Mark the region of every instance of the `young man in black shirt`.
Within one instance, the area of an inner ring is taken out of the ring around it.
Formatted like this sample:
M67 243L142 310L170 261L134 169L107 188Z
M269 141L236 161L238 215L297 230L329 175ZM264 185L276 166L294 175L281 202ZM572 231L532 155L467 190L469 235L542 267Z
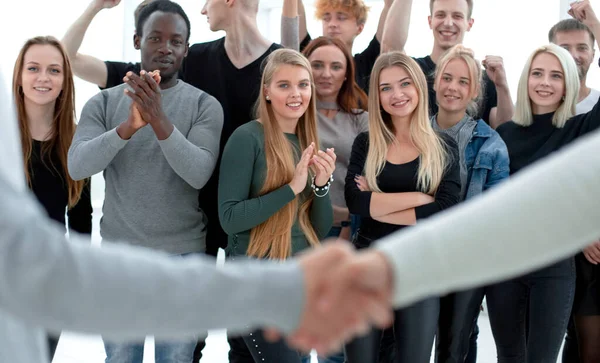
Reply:
M473 0L429 0L430 14L428 20L434 39L433 49L429 56L418 58L414 58L421 67L427 78L429 89L429 101L431 114L437 113L437 107L435 93L433 86L433 75L437 61L445 51L457 44L462 44L466 32L470 31L474 21L472 17L473 7ZM501 124L511 119L514 109L509 89L507 84L494 85L493 79L502 79L495 72L503 72L502 57L490 56L483 61L487 71L484 75L484 94L479 109L479 114L474 116L482 119L495 128ZM382 42L385 43L396 38L405 40L399 49L403 51L408 34L410 22L410 15L412 0L396 0L389 11L394 13L398 8L402 8L402 12L406 14L406 20L403 24L399 25L400 29L385 29Z

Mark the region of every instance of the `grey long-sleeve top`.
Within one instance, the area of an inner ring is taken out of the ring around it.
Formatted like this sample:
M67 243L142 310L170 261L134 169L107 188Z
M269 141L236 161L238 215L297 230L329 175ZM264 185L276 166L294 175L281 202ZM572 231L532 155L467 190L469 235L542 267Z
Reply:
M151 126L147 125L139 130L128 140L121 139L115 129L128 118L131 103L131 99L123 94L126 84L103 91L90 99L84 107L68 156L68 166L71 177L76 180L87 178L99 172L104 172L106 188L100 232L103 238L114 240L124 240L128 243L161 250L174 255L205 251L205 217L198 205L198 191L209 179L215 167L219 150L219 143L223 120L223 110L214 97L182 81L178 81L176 86L162 91L162 105L165 115L175 127L171 135L165 140L158 140Z
M210 329L223 328L241 331L253 326L277 326L287 331L297 326L303 305L304 291L301 271L294 262L284 264L263 262L229 263L226 268L217 268L213 259L198 257L182 260L137 247L104 243L101 249L93 248L75 235L69 243L64 237L64 227L48 220L33 197L26 193L14 114L11 109L11 98L6 92L0 75L0 183L0 328L0 362L21 363L47 363L47 344L43 330L57 331L63 329L105 335L115 339L131 339L153 334L162 337L188 337Z

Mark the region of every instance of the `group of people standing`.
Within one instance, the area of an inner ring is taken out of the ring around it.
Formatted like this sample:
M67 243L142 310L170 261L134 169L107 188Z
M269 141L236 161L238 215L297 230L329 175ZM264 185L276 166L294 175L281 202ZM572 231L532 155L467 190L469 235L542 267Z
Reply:
M212 31L225 30L226 36L212 42L189 45L191 26L185 11L170 0L145 0L136 8L134 46L141 54L141 63L105 62L77 52L96 13L119 4L118 0L93 0L60 41L50 36L32 38L25 43L15 64L13 83L27 182L50 217L65 225L67 211L69 231L91 234L90 176L102 172L107 183L100 232L103 239L118 240L165 252L177 259L196 253L215 256L219 248L226 248L227 258L287 259L331 236L351 240L356 249L369 248L372 242L480 194L583 135L600 127L599 92L586 86L586 75L594 57L594 43L600 35L600 23L588 0L571 4L570 19L559 22L549 31L549 44L534 50L523 68L514 107L501 57L487 55L480 64L473 51L460 44L472 25L473 0L431 0L429 21L435 42L431 54L420 59L405 55L412 0L386 0L376 34L365 51L352 56L352 44L366 24L368 9L362 0L316 0L316 15L323 23L323 36L312 39L307 31L303 0L283 0L282 46L261 36L257 24L258 0L207 0L203 10ZM594 243L577 256L518 278L478 289L431 297L395 312L393 327L346 342L344 351L318 360L325 363L429 362L434 342L436 362L476 362L477 318L485 295L499 362L555 362L567 329L564 362L600 362L600 291L596 290L600 244ZM260 329L241 337L229 336L229 362L310 362L310 356L290 348L285 341L267 341ZM199 362L204 343L200 338L184 342L156 340L156 362ZM108 363L142 363L144 342L123 344L104 340ZM97 84L102 90L87 102L76 126L73 75ZM52 355L58 341L53 335L49 339Z

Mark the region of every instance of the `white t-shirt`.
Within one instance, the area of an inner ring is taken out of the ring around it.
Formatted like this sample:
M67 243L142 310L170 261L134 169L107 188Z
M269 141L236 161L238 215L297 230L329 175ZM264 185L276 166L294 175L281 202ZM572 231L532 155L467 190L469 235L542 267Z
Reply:
M600 91L599 91L595 89L591 89L591 91L589 95L584 99L580 102L576 104L576 113L577 115L589 112L597 102L600 97Z

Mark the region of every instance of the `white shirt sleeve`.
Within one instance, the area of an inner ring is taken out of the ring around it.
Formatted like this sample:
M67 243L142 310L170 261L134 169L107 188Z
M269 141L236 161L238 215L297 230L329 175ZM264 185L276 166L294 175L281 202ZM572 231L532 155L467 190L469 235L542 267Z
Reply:
M438 295L482 285L510 278L542 267L563 258L568 257L600 237L600 132L595 132L514 176L510 180L483 194L417 225L381 240L376 247L387 256L394 270L394 303L396 307L405 306L426 297Z

